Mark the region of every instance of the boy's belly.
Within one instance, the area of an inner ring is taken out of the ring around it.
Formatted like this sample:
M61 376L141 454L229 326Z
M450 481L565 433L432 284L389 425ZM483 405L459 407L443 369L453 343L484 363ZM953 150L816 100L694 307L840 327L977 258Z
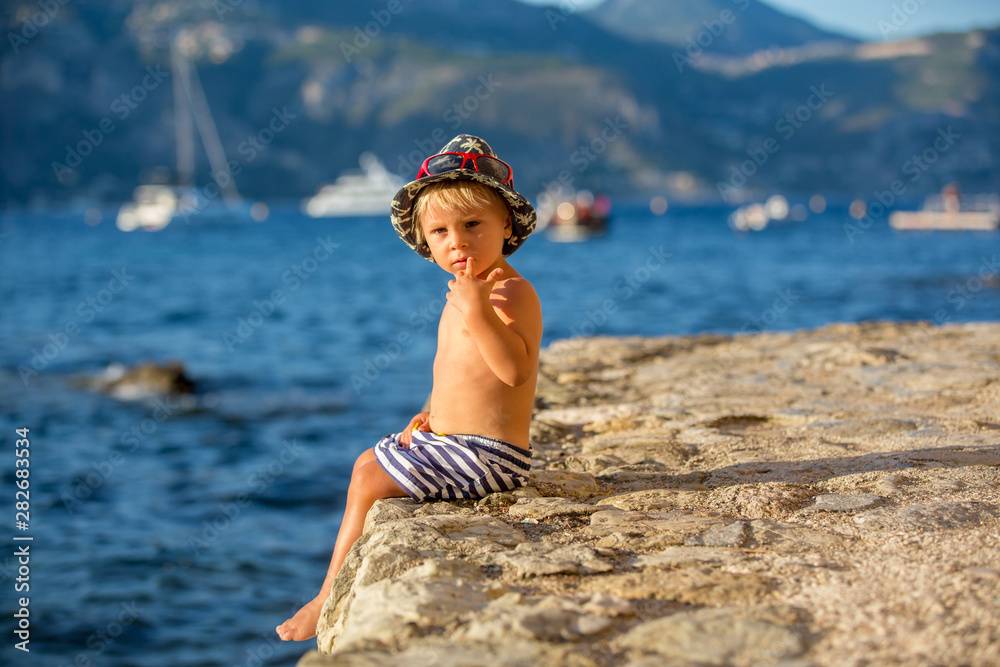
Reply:
M535 378L518 387L510 387L501 383L493 377L491 382L482 378L459 377L455 378L440 378L436 372L430 405L430 425L433 432L447 434L475 434L502 440L523 448L529 448L529 431L535 385Z

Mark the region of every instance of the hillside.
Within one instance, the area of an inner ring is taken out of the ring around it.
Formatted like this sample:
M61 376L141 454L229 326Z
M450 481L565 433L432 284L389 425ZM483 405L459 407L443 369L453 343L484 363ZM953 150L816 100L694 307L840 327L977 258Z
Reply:
M773 192L871 197L872 187L900 177L907 160L932 144L939 130L949 127L961 138L907 189L914 198L959 177L968 191L998 188L1000 30L937 36L911 42L870 45L843 41L755 3L735 12L719 38L691 61L676 36L654 38L621 29L628 21L649 28L712 21L726 3L713 0L666 5L612 0L584 14L508 1L470 4L441 0L414 5L370 1L341 6L316 1L208 3L192 0L145 2L80 0L63 6L41 26L28 30L36 5L21 1L6 8L5 23L20 40L0 55L0 205L43 204L74 199L120 201L141 181L170 179L175 163L169 40L178 38L197 69L229 160L238 162L240 191L255 198L300 198L355 164L360 151L373 150L393 170L410 177L418 160L458 132L481 133L517 166L517 184L531 196L556 178L614 194L660 192L693 198L718 199L720 188L770 137L781 149L755 168L734 198ZM807 109L813 87L833 94L815 109ZM199 153L196 183L210 182L207 160ZM278 133L265 132L275 115L285 119ZM794 132L781 120L793 113Z
M707 52L747 55L772 48L787 48L814 42L831 41L851 44L854 40L819 29L802 20L786 15L755 0L676 0L667 4L653 0L608 0L583 14L593 23L632 41L662 43L677 48L696 48Z

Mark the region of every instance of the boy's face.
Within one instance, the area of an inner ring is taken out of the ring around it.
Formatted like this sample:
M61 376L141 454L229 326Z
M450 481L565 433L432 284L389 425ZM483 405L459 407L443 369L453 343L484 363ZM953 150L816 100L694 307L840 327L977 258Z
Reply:
M449 273L456 274L465 271L466 260L472 256L477 275L482 276L498 266L503 259L502 253L504 242L513 233L507 208L499 204L468 211L444 209L431 194L420 217L420 222L424 238L436 263Z

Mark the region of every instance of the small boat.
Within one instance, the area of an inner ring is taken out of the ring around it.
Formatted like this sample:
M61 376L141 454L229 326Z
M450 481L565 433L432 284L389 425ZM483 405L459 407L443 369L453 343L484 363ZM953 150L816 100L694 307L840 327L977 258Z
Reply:
M158 231L168 225L177 211L181 201L177 188L171 186L147 184L138 186L134 191L133 200L122 205L117 215L116 225L121 231L133 231L137 229L148 231Z
M900 230L965 230L992 231L1000 228L1000 196L995 194L961 195L956 184L950 184L943 189L941 194L928 197L920 211L895 211L890 214L889 221L891 227Z
M314 196L304 201L302 207L305 213L313 218L326 217L376 216L389 215L392 200L395 195L405 184L405 180L398 176L389 172L374 154L366 151L359 156L360 171L351 171L341 174L333 183L322 186Z
M602 195L595 197L589 190L582 190L566 196L550 196L544 199L537 212L539 228L544 229L551 240L558 242L578 242L606 232L611 206L609 198Z

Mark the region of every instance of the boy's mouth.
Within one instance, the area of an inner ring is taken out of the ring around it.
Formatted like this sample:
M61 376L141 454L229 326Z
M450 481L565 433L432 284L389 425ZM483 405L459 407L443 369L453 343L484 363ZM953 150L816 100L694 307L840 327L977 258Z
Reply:
M466 267L467 263L467 258L463 258L453 262L453 266L459 269L463 269Z

